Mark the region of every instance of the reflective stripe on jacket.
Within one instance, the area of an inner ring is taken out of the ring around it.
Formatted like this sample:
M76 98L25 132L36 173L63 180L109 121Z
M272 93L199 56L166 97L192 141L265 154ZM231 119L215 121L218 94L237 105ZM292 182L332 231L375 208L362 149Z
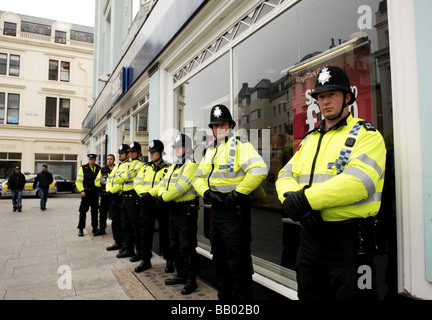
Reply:
M81 192L87 189L88 190L98 190L98 189L95 185L95 180L100 170L100 165L96 164L92 169L88 163L80 167L76 181L76 187L79 192Z
M191 160L192 159L187 159L184 164L173 164L169 167L168 171L162 179L159 185L159 190L158 194L162 196L163 200L166 202L174 201L179 202L190 201L195 199L197 195L192 183L196 176L196 172L198 164Z
M144 164L142 161L138 160L133 160L129 162L126 163L129 164L125 168L123 172L114 178L115 182L117 182L120 186L121 184L121 190L124 191L129 191L134 190L134 180L138 173L140 171Z
M238 137L231 136L227 139L217 142L217 144L208 149L197 170L197 177L194 182L194 187L201 196L211 187L211 190L226 193L234 190L247 195L254 191L262 182L267 176L268 171L266 163L255 149L251 143Z
M377 214L381 203L381 195L383 187L386 156L386 148L381 134L373 128L368 130L362 124L355 138L355 144L351 147L347 147L347 137L351 137L353 128L362 120L350 115L333 128L326 132L320 128L313 131L304 139L296 153L280 172L276 184L277 196L282 203L285 199L284 193L288 191L298 191L307 185L311 186L304 191L312 209L320 211L324 221L341 221L353 218L366 218ZM337 165L345 156L344 164L339 171ZM348 150L348 156L343 155Z
M158 197L159 184L161 180L165 175L168 171L170 164L166 162L162 162L155 166L153 162L149 162L143 166L136 177L134 181L134 188L137 194L141 196L144 192L148 192L154 197Z
M128 167L129 163L130 162L126 161L125 162L115 165L115 166L109 175L107 179L106 187L106 191L112 193L119 193L122 189L122 185L117 183L115 180L115 178L119 177L124 171Z

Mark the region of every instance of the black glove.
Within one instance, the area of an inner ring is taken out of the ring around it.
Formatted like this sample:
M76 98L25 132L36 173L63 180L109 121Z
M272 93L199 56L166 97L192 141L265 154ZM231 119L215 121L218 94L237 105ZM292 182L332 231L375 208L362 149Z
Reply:
M229 207L233 207L234 208L238 206L240 206L246 203L249 199L250 198L246 195L236 191L237 190L232 190L228 195L225 201L225 202Z
M322 221L323 223L322 217L320 213L320 211L312 210L311 210L307 212L301 217L300 217L299 221L302 226L306 228L310 227L314 227L318 226Z
M143 195L142 193L140 199L142 204L147 204L151 203L151 202L153 199L152 195L148 192L144 192Z
M295 192L286 192L284 195L286 198L283 203L284 210L288 218L290 218L294 221L300 221L300 218L308 212L313 210L312 209L305 195L304 191L307 187Z
M218 192L213 191L209 189L204 194L204 201L209 204L216 206L220 206L224 204L224 200L222 198L220 193Z
M167 205L167 203L163 200L162 196L158 196L156 199L156 205L161 208L165 208Z

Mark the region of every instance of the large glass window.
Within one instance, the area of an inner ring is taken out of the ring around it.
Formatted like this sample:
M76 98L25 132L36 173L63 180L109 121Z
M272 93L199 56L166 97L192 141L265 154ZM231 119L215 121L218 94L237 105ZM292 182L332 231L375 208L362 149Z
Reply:
M7 54L3 53L0 53L0 74L5 75L7 74Z
M0 91L0 124L4 124L5 114L5 93L1 93Z
M4 22L4 27L3 34L5 35L12 36L16 36L17 30L17 24L15 23L8 22Z
M16 55L10 55L9 74L9 75L14 76L19 76L20 70L20 56Z
M316 127L322 120L318 106L310 94L314 87L317 71L328 64L340 65L348 72L357 100L349 109L353 115L371 122L383 135L387 144L388 154L385 184L377 231L377 265L379 273L395 274L396 260L390 260L389 253L395 251L393 237L395 233L393 163L390 59L388 43L387 1L365 0L360 4L367 10L361 10L358 2L339 0L303 0L293 6L230 50L224 56L178 86L175 93L179 114L179 128L194 137L195 146L203 145L202 140L206 138L209 110L215 103L223 103L231 107L237 124L237 134L247 132L250 140L257 139L256 145L269 167L268 177L254 199L252 213L252 252L255 264L294 280L294 267L299 241L299 224L282 219L282 207L276 195L275 184L280 170L289 161L305 134ZM384 295L392 287L381 278L380 293ZM232 92L228 85L233 78ZM198 162L200 153L194 152ZM386 281L396 283L394 278Z
M47 97L46 99L46 103L45 122L45 126L51 127L55 127L56 126L57 112L57 98Z

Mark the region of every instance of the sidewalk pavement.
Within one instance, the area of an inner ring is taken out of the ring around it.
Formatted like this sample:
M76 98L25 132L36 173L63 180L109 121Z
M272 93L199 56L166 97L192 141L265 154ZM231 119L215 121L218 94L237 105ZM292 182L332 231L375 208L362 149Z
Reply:
M83 237L78 237L77 223L80 198L78 194L58 194L48 198L47 211L41 211L38 198L23 198L23 212L12 212L11 198L0 198L0 300L217 300L216 290L198 278L198 288L194 293L185 296L180 294L183 285L169 286L164 285L164 280L173 276L164 272L165 260L154 253L152 260L153 268L138 274L133 271L139 262L130 263L129 258L120 259L116 258L117 251L106 251L106 247L113 244L110 224L107 229L107 235L93 238L90 222L90 211L87 215L87 226Z

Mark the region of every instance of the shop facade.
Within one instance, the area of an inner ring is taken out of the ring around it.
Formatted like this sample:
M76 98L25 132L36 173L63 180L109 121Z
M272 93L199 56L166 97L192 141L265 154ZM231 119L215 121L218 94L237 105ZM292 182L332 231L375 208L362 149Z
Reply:
M252 250L256 284L289 299L296 299L295 258L299 242L299 225L281 218L281 205L276 198L275 185L278 173L294 153L304 135L322 120L317 104L310 95L318 70L327 65L335 64L344 67L349 74L357 100L350 108L351 113L374 124L384 137L388 153L382 204L377 221L375 261L377 265L380 299L395 298L401 293L424 299L432 299L431 223L430 214L431 204L426 191L430 186L427 164L430 142L421 133L427 128L426 119L430 111L421 106L431 100L426 96L431 52L430 45L419 43L430 23L424 15L431 6L427 1L407 1L400 3L375 0L355 1L327 0L209 1L195 0L181 5L179 1L157 1L132 43L119 62L83 124L84 150L99 152L102 158L105 153L115 153L119 144L138 140L146 151L149 140L158 138L165 143L167 160L173 161L171 144L178 131L188 134L194 142L195 161L201 161L203 151L211 141L212 135L207 125L211 107L220 103L230 108L237 123L237 134L250 140L260 152L269 167L268 176L254 196L252 215ZM208 209L202 204L199 225L199 252L205 260L211 258L206 218ZM415 80L408 84L402 80L408 76ZM407 58L417 63L405 64ZM409 112L404 106L409 101ZM419 156L408 157L415 152Z

